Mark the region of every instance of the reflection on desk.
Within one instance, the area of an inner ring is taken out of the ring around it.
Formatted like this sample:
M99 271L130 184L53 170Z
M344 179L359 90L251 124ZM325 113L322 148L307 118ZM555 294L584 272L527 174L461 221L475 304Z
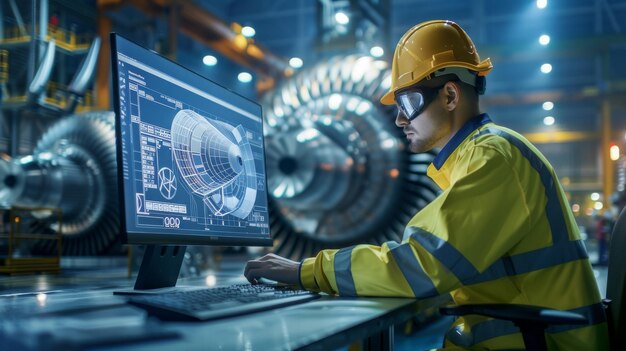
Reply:
M148 317L144 311L125 304L125 298L112 295L112 290L104 289L90 292L62 292L46 295L45 300L39 295L24 295L0 298L0 340L11 350L58 350L99 348L121 350L153 350L157 347L169 350L252 350L325 349L342 346L380 332L389 333L391 327L408 319L421 309L435 305L439 300L420 301L396 298L347 298L328 296L306 303L268 311L203 323L163 322ZM26 306L44 303L46 308L38 309Z
M126 297L113 295L113 291L131 286L134 279L127 276L125 266L102 269L85 269L82 265L79 269L65 268L59 275L0 276L0 350L80 350L85 349L112 350L287 350L297 349L327 351L364 339L379 346L391 340L393 325L402 323L420 312L449 302L449 296L420 301L397 298L347 298L324 295L319 299L302 304L236 317L204 322L165 322L149 317L145 311L127 304ZM179 285L207 287L245 283L242 273L246 258L233 260L222 260L218 270L211 271L209 275L179 279Z

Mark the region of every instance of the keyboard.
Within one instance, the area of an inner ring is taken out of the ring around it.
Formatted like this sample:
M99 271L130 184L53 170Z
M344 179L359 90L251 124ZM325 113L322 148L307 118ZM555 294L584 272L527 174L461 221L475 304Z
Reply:
M160 294L135 296L130 298L128 303L146 310L149 314L163 320L192 321L193 320L200 321L216 319L252 313L300 303L316 299L320 295L304 290L296 290L292 288L261 284L257 285L245 284L237 284L227 286L195 290L174 291Z

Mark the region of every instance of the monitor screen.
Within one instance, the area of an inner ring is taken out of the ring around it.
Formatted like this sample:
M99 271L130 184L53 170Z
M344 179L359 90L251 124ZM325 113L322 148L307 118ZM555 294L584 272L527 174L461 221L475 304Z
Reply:
M116 120L116 131L122 231L128 243L146 244L266 246L271 245L267 200L262 111L260 105L186 69L179 65L116 34L112 34L113 86Z

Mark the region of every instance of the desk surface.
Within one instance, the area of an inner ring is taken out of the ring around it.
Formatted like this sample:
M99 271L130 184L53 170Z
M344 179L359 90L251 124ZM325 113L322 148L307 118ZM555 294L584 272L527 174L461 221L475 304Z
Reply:
M114 287L84 287L79 285L74 288L40 290L0 295L0 344L9 345L9 349L40 350L65 350L73 348L82 349L97 345L99 349L132 350L214 350L274 350L295 349L326 350L345 345L386 329L407 320L418 311L441 303L441 299L419 301L411 299L389 298L347 298L328 296L306 303L242 316L205 322L164 322L148 317L144 310L125 304L126 298L112 294ZM222 277L218 275L217 284L241 283L241 276ZM203 285L205 278L183 280L184 285Z

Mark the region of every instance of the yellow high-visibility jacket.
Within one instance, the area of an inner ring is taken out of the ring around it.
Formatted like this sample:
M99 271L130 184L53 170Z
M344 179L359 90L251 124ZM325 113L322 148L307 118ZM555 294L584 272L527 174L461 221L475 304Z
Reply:
M407 225L402 243L388 242L381 246L359 245L338 250L323 250L316 257L305 259L300 267L300 282L306 289L347 296L397 296L423 298L449 293L457 304L482 303L504 303L536 305L581 313L589 317L590 325L550 327L546 335L550 350L607 350L607 324L596 281L574 218L554 170L541 153L522 136L508 129L495 125L485 113L467 122L444 147L429 167L428 174L443 190L441 194L415 215ZM456 320L446 336L446 346L498 349L522 348L523 342L518 330L512 323L478 316L467 316Z

